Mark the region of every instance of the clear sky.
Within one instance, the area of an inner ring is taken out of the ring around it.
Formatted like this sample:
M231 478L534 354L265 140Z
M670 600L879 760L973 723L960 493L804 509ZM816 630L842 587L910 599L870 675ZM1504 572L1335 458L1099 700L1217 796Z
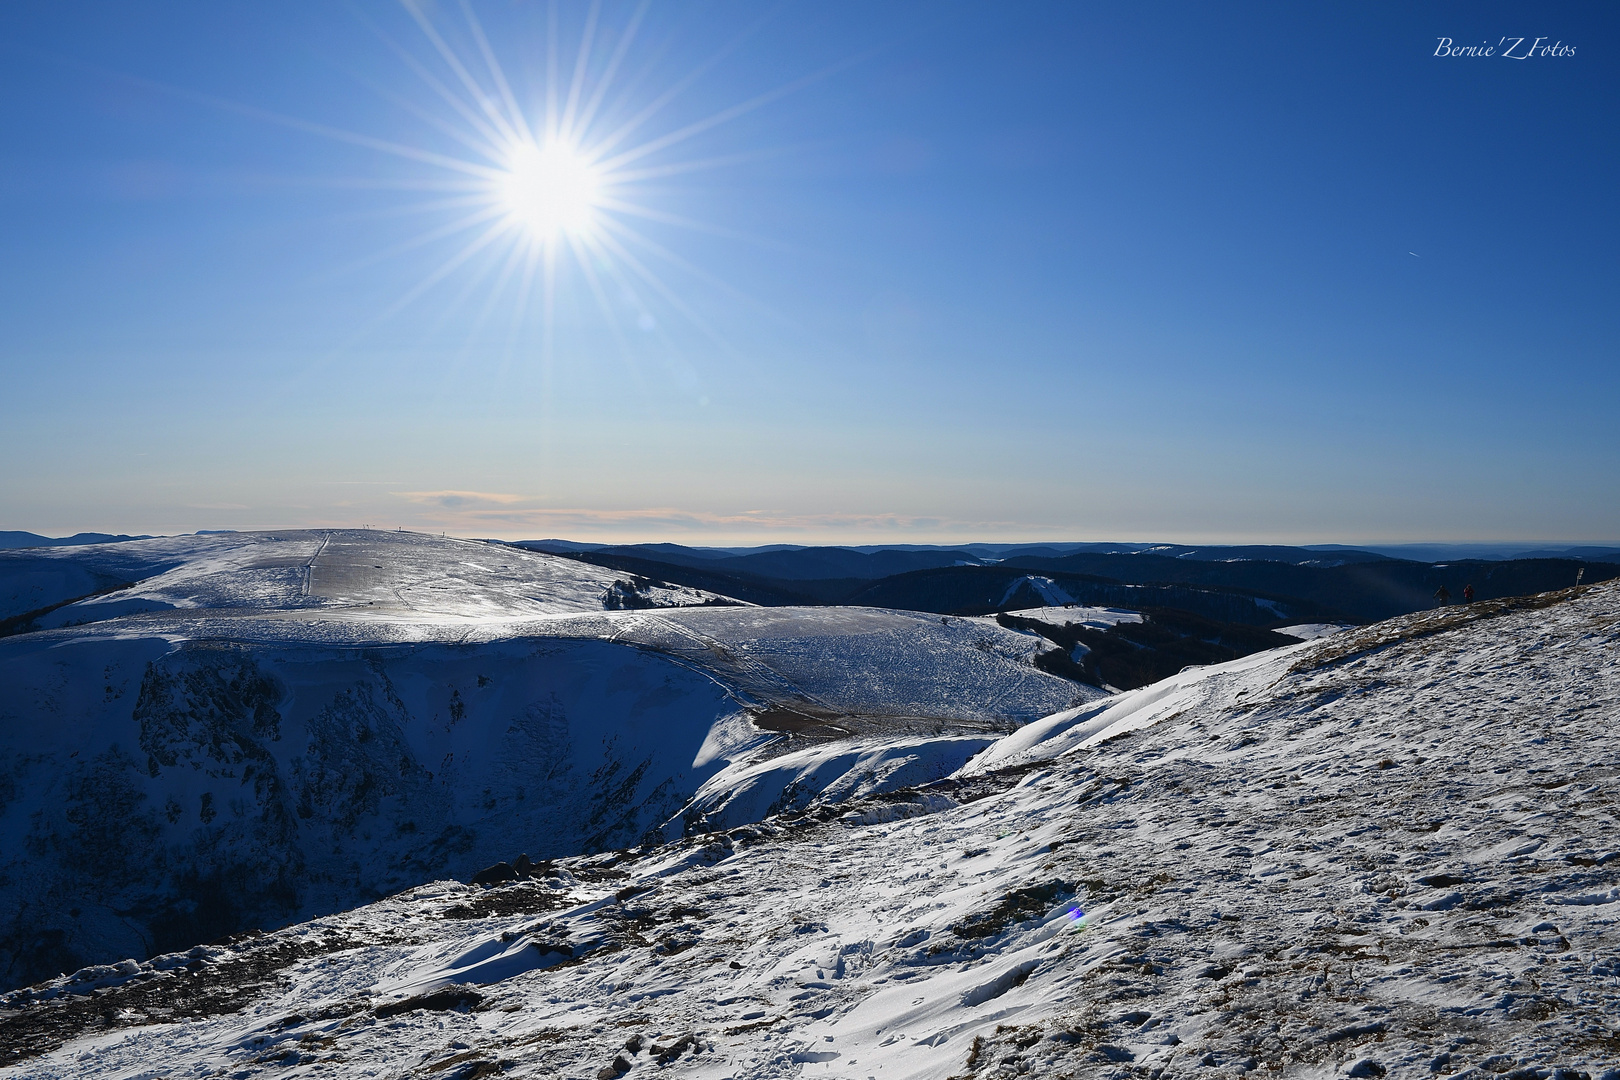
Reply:
M518 3L430 4L210 3L10 3L0 51L0 529L148 532L370 524L479 536L846 543L1050 539L1320 542L1435 540L1620 541L1620 11L1614 5L1070 3ZM1436 56L1443 39L1497 55Z

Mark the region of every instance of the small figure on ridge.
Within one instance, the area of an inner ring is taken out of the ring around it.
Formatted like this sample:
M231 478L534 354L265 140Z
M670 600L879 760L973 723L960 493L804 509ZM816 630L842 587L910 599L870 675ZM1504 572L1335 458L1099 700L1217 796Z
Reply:
M1445 586L1441 585L1434 594L1434 598L1438 601L1441 606L1447 605L1450 601L1451 595Z

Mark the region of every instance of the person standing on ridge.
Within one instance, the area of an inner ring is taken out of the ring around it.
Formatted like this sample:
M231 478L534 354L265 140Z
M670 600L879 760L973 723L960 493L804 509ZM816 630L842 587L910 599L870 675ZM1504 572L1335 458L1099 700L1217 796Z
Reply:
M1463 595L1464 602L1470 604L1474 601L1475 590L1471 583L1464 586Z
M1451 596L1448 589L1442 584L1434 594L1434 598L1438 601L1439 605L1443 606L1449 603Z

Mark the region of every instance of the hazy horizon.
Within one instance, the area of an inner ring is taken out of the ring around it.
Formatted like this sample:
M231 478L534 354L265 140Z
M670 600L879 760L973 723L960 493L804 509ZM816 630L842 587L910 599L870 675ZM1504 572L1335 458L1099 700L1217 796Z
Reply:
M683 541L660 536L626 534L614 537L466 534L370 524L285 527L270 526L234 529L200 529L166 532L120 529L89 529L53 534L31 529L0 530L4 532L26 532L49 539L66 539L79 534L157 538L235 532L247 533L360 529L450 535L459 539L572 543L617 546L670 543L692 548L715 550L830 546L850 548L899 547L947 547L1092 544L1208 546L1212 547L1269 545L1311 548L1358 548L1367 550L1440 549L1460 552L1584 548L1620 548L1620 541L1549 539L1438 540L1431 538L1416 540L1369 539L1353 543L1333 539L1289 541L1231 539L1103 536L1096 537L1054 536L1027 538L1006 538L969 535L935 540L873 536L796 540L762 540L757 537L689 536Z

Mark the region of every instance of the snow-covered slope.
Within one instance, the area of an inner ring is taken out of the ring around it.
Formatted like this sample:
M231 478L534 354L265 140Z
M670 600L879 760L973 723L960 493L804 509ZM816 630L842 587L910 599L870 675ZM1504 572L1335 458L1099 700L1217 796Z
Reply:
M1121 608L1097 607L1074 604L1059 605L1010 611L1005 613L1010 616L1061 627L1080 626L1091 629L1106 630L1121 623L1139 623L1143 621L1141 613Z
M0 1050L23 1077L267 1076L616 1077L1397 1076L1620 1077L1620 753L1620 587L1606 586L1399 619L1183 676L1016 732L952 778L649 848L564 860L492 889L438 881L356 911L230 944L89 971L0 1000Z
M989 623L865 609L761 609L504 546L401 533L353 531L180 537L0 555L0 593L14 632L0 640L0 985L12 986L96 961L145 956L242 930L338 911L441 876L463 877L523 849L539 859L635 844L652 829L671 836L723 806L727 822L767 810L793 781L787 806L829 787L867 793L949 771L995 735L1094 693L1031 667L1039 640ZM941 738L939 754L901 748L881 770L843 749L788 777L760 802L779 766L745 770L783 752L815 754L830 736L886 741L915 732Z
M59 607L36 621L41 628L81 624L142 610L201 609L250 614L321 611L353 617L404 619L521 617L604 610L604 600L615 581L628 577L585 564L499 545L399 532L335 530L179 536L84 547L0 552L0 618L63 603L115 583L133 583L126 588ZM714 594L683 588L658 587L648 597L663 607L714 601Z

